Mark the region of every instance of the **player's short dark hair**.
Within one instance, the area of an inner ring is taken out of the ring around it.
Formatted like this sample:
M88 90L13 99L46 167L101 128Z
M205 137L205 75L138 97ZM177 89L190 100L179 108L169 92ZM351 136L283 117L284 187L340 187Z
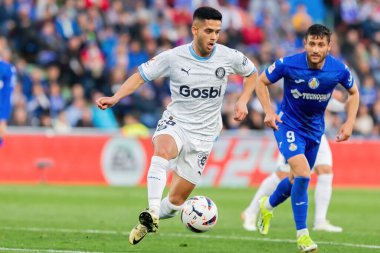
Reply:
M309 35L314 36L320 37L322 38L326 37L328 42L330 42L330 40L332 33L330 29L323 25L319 24L315 24L311 26L310 26L307 31L304 38L305 40L307 39Z
M197 19L204 20L218 20L222 21L222 14L217 10L211 7L205 6L204 7L200 7L195 10L193 16L193 20Z

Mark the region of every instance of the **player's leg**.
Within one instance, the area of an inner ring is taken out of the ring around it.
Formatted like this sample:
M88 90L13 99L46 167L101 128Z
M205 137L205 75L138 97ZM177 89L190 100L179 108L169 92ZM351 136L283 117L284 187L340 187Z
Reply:
M243 220L243 228L249 231L253 231L257 230L256 223L257 216L260 210L260 205L259 201L262 197L271 195L276 188L280 181L287 177L289 173L281 171L276 171L271 174L264 179L256 192L249 205L244 211L241 216Z
M129 237L129 242L134 245L141 241L147 233L157 231L159 223L159 215L162 195L167 181L166 175L169 168L169 160L176 158L182 147L182 142L177 132L179 130L175 128L175 124L167 124L168 120L161 120L153 137L154 154L152 157L150 166L147 177L148 199L149 208L140 213L139 218L139 223L131 230Z
M278 185L275 191L268 197L266 196L260 199L260 210L257 223L259 232L264 235L269 232L270 222L273 215L273 209L278 205L284 202L291 194L292 187L292 183L289 177L285 177ZM302 137L300 138L296 138L296 133L284 125L280 124L278 130L273 132L275 136L279 148L281 153L287 161L291 157L303 153L305 145L303 141ZM301 141L298 143L298 139Z
M294 220L296 224L297 232L297 237L305 229L307 230L306 220L307 216L308 206L308 196L307 191L310 179L310 170L308 162L304 154L300 154L290 158L288 161L291 167L291 176L294 180L293 186L291 192L291 197Z
M292 184L288 176L278 183L276 190L269 196L270 197L266 196L262 197L259 201L260 209L257 224L259 232L264 235L268 234L270 225L271 218L273 217L273 209L277 206L284 202L290 195L292 187Z
M157 216L159 213L162 195L167 181L166 175L169 168L169 160L174 159L178 154L178 149L176 140L170 135L163 134L155 137L153 141L154 149L154 154L151 160L151 164L148 172L147 179L148 197L149 209L153 211Z
M191 193L195 186L196 185L179 176L174 171L171 183L170 190L167 197L164 198L161 203L161 207L159 215L160 219L165 219L173 217L182 209L184 203Z
M314 168L314 170L318 177L316 186L315 191L315 209L314 230L320 231L335 232L342 232L342 228L337 226L332 225L327 219L327 213L332 193L332 184L333 180L332 163L332 154L325 134L321 139L321 143L318 152Z
M173 176L169 192L168 197L164 198L161 204L160 214L160 218L170 218L174 216L181 210L184 203L191 193L194 188L200 180L205 165L212 148L213 142L204 141L191 138L190 139L185 133L183 137L185 139L183 148L178 157L176 166L174 170Z
M291 173L294 180L293 186L291 192L291 198L294 221L295 221L297 232L297 243L298 249L302 252L311 252L317 250L317 245L310 237L306 222L307 218L308 208L308 193L307 191L310 180L310 169L308 161L304 155L300 154L289 159L288 161L291 167Z
M296 225L297 233L297 246L301 252L312 252L317 250L317 245L310 237L306 222L307 218L308 208L308 187L310 180L310 176L311 172L309 166L314 166L319 147L319 143L309 139L305 139L306 145L304 151L304 155L302 154L293 157L287 160L291 167L291 174L294 178L294 181L291 193L291 197L292 207L294 219Z
M250 203L248 207L242 212L241 217L243 221L243 228L249 231L256 231L257 229L256 225L257 219L260 209L260 205L259 200L265 196L268 196L272 194L281 180L288 176L290 170L289 165L285 162L285 158L280 153L277 159L277 170L265 178L260 185Z
M342 232L343 230L341 227L333 225L327 220L327 213L331 198L332 194L332 182L333 180L332 167L328 165L319 165L314 168L318 177L316 186L315 191L315 212L314 229L315 231L338 232Z

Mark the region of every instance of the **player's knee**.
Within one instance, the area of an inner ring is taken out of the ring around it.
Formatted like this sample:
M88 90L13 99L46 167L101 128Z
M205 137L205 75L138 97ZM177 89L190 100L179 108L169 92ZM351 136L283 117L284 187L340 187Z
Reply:
M289 174L290 173L281 171L277 171L275 172L277 176L279 179L279 180L283 180L285 178L289 176Z
M162 146L164 147L162 147L155 149L154 154L156 156L162 157L163 158L167 160L170 160L174 158L170 147Z
M292 176L295 177L309 177L310 179L311 173L310 169L306 167L307 168L302 168L292 169Z
M156 137L153 142L154 150L154 154L155 156L159 156L165 159L169 160L173 159L178 155L178 151L176 143L173 138L168 135L161 135L157 137Z
M319 165L315 167L314 170L315 171L317 175L328 174L332 174L332 166L328 165Z

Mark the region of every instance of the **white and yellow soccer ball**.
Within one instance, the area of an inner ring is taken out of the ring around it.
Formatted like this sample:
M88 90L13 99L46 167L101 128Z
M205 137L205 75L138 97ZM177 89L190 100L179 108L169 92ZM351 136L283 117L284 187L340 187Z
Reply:
M194 196L186 201L181 211L180 217L182 222L187 228L193 232L200 233L208 231L215 226L218 219L218 210L216 205L210 198L203 196Z

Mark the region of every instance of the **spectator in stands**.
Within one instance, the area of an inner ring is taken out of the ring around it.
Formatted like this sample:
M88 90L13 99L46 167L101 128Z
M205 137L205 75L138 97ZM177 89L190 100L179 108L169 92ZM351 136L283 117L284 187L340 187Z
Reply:
M373 127L374 127L374 121L372 117L370 116L369 112L368 107L363 104L360 104L359 108L358 113L354 127L354 133L365 136L369 137L371 135Z
M140 137L145 138L149 137L149 129L143 124L139 121L139 117L138 113L134 112L130 112L125 115L123 120L123 124L124 124L121 129L121 132L123 136L128 137Z

